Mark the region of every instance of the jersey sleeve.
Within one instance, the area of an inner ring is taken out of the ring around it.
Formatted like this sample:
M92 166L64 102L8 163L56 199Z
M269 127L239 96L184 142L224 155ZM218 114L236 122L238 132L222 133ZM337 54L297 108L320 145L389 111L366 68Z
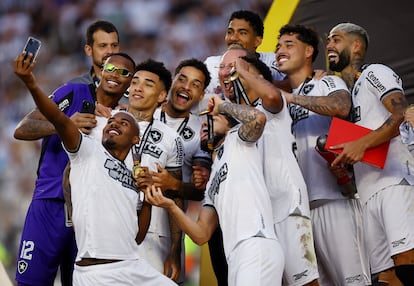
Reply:
M324 76L319 82L320 87L321 91L321 95L328 95L328 96L335 92L342 90L348 91L346 84L340 77L336 76Z
M391 93L396 92L403 92L402 81L400 77L390 68L382 64L372 64L367 67L366 76L366 88L372 93L377 95L378 99L382 101L385 97Z

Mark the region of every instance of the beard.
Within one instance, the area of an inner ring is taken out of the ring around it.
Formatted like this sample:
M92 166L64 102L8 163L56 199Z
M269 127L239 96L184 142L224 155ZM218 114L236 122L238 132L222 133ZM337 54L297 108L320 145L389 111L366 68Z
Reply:
M341 72L344 68L350 64L350 52L347 50L345 50L340 53L339 54L339 58L338 62L330 61L329 64L329 69L336 72Z
M116 142L111 138L105 138L107 139L103 139L102 144L105 148L105 149L110 150L111 150L116 146Z
M200 147L203 151L211 153L214 150L210 150L208 147L208 139L202 139L200 143ZM215 148L219 142L223 139L224 135L222 134L217 134L219 135L215 135L213 139L213 147Z

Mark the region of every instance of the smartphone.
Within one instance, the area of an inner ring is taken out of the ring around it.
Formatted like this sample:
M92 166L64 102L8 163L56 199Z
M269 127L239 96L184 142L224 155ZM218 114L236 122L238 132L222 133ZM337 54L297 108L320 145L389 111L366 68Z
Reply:
M83 100L82 105L82 107L80 113L87 113L94 114L95 112L95 108L94 104L86 100Z
M32 63L35 59L36 58L41 46L41 41L33 37L29 37L24 47L23 51L26 51L27 53L24 60L27 58L30 53L34 55L33 56L31 60Z

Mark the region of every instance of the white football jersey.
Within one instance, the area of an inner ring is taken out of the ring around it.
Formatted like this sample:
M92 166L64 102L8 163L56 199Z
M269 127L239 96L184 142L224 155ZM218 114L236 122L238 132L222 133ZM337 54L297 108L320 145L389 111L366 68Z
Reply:
M184 152L182 141L177 132L161 122L157 120L154 120L150 130L146 134L146 130L150 123L151 122L144 121L138 122L140 130L140 140L145 142L145 146L142 151L141 165L147 167L152 171L157 171L156 163L158 164L163 168L172 168L170 169L182 168L183 164ZM167 211L162 208L153 206L151 222L148 232L152 232L157 233L161 236L170 237L168 218ZM100 142L102 137L102 131L107 122L107 118L97 116L98 125L91 131L91 136L95 138ZM133 164L132 153L130 152L124 162L132 169ZM119 110L113 110L111 114L115 114Z
M256 107L265 113L267 119L265 128L263 134L258 142L259 150L260 150L264 166L264 175L266 183L272 203L274 224L286 219L288 215L293 214L309 217L310 215L308 197L306 185L293 151L295 144L293 135L291 133L291 119L283 96L284 106L280 112L275 114L268 111L260 104Z
M272 220L272 213L270 200L263 177L263 168L262 159L256 144L244 141L238 135L238 125L229 131L223 144L217 148L217 154L212 166L211 175L206 188L203 206L207 207L211 206L215 208L219 218L219 222L223 232L224 249L227 258L236 245L240 242L250 237L257 236L275 239L275 235Z
M192 182L192 165L194 159L201 160L211 163L211 155L207 152L201 150L200 144L200 140L201 118L197 116L190 114L189 119L183 118L173 118L171 117L160 109L157 109L154 114L154 119L160 121L164 123L172 129L176 131L181 137L184 149L183 176L183 182Z
M152 171L157 171L157 164L166 169L170 168L173 169L182 168L184 152L183 148L182 141L177 132L158 120L153 120L152 125L150 122L144 121L138 122L140 130L140 140L145 144L142 152L141 165L147 167ZM148 232L157 233L161 236L170 237L170 232L168 218L168 212L163 208L152 206L151 223ZM124 162L129 166L133 166L133 161L131 151ZM149 131L146 127L150 127Z
M353 108L352 113L352 120L359 125L374 130L378 128L386 121L390 114L382 103L383 99L393 92L404 92L402 86L402 80L395 72L385 65L379 64L370 64L364 69L356 82L352 91ZM398 184L404 179L413 186L414 182L414 160L406 146L403 145L399 135L391 140L384 169L378 168L365 163L359 162L354 165L355 178L357 187L362 203L365 203L373 194L382 189L389 186Z
M309 198L310 201L325 199L344 199L341 193L340 188L334 176L328 168L327 162L315 149L317 138L321 135L329 134L328 133L332 117L321 115L298 105L290 104L289 109L292 120L292 128L294 136L296 140L296 156L303 175L308 188ZM337 91L344 90L348 90L344 81L340 78L336 76L324 76L324 78L307 80L291 92L304 96L328 96Z
M79 149L75 152L68 152L71 163L70 181L72 186L73 218L78 249L77 260L81 258L94 258L126 260L139 258L138 246L135 240L138 230L137 207L143 204L140 200L139 192L134 183L131 173L131 168L123 162L111 156L101 143L87 135L83 135Z

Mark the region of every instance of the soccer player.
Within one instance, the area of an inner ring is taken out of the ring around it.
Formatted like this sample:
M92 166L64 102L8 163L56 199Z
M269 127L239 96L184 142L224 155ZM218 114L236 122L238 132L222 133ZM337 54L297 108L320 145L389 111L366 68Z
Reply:
M413 173L414 159L399 138L399 126L403 119L403 113L407 106L401 79L391 68L382 64L364 64L369 42L368 34L364 28L352 23L340 23L331 29L329 33L326 46L330 69L337 72L341 72L342 77L352 91L352 112L351 120L359 125L374 130L368 134L356 140L331 147L342 151L331 165L336 166L342 164L353 164L356 184L363 208L363 219L366 242L368 249L372 273L376 275L385 275L395 268L395 273L404 285L414 285L414 279L414 216L414 177ZM361 162L364 152L368 149L388 141L390 143L384 168L382 169ZM375 277L373 282L379 278Z
M290 129L291 119L285 101L279 89L272 84L272 78L268 67L248 51L237 45L232 45L223 56L219 76L224 96L233 102L239 102L244 105L253 105L266 115L267 122L263 135L258 141L259 148L261 152L265 181L271 198L275 231L284 251L286 264L283 277L285 285L317 285L318 274L316 256L314 247L307 190L305 182L293 152L294 139Z
M124 161L132 146L139 142L139 128L132 115L125 112L119 112L109 119L103 131L101 143L81 132L76 124L59 109L55 102L46 96L37 84L32 72L35 64L29 62L31 54L25 62L23 53L14 60L14 71L27 86L39 110L54 126L71 161L71 179L74 211L73 218L78 251L73 279L73 285L126 285L130 286L143 284L150 285L175 285L172 281L156 271L144 260L139 257L138 250L138 245L144 238L149 223L151 207L147 204L142 202L131 171L127 166ZM122 57L123 61L122 69L133 67L133 63L128 59ZM118 67L122 65L120 60Z
M206 243L220 222L223 233L224 248L229 268L228 284L232 286L251 285L281 285L281 281L283 269L283 252L273 230L271 204L264 180L261 157L256 143L263 131L266 120L265 114L254 108L225 102L216 95L210 98L209 104L214 123L213 162L211 174L206 190L204 202L197 221L189 217L170 200L163 195L160 189L152 188L151 192L146 191L146 199L151 203L166 208L178 223L181 228L199 245ZM203 145L207 145L207 132L204 124L201 136Z
M353 280L352 285L370 285L370 275L367 254L365 250L362 233L361 214L361 207L359 201L352 196L344 196L336 178L330 172L325 159L315 151L318 137L328 133L332 116L347 118L352 105L350 94L344 81L336 76L324 76L318 80L314 78L312 64L318 54L319 37L313 29L300 25L285 25L280 29L276 51L276 60L281 71L287 74L292 88L292 93L284 93L289 106L290 114L293 121L292 128L296 141L296 156L307 186L311 211L311 218L318 264L320 285L344 285Z
M60 267L62 284L71 286L73 267L77 250L71 222L67 219L69 215L65 205L62 183L63 172L68 162L68 157L63 149L55 128L36 107L16 127L14 135L16 139L29 140L35 140L43 138L41 157L39 161L38 175L32 201L27 214L25 224L22 233L16 275L16 279L20 284L39 285L53 285L58 268ZM52 98L63 112L75 122L82 132L89 134L92 128L96 126L97 122L94 114L81 114L83 104L87 103L93 106L98 103L109 108L113 108L118 105L118 101L129 86L135 65L133 60L126 54L119 53L113 55L106 60L107 67L102 70L102 82L96 89L94 85L82 84L73 84L69 83L60 87L52 94Z

